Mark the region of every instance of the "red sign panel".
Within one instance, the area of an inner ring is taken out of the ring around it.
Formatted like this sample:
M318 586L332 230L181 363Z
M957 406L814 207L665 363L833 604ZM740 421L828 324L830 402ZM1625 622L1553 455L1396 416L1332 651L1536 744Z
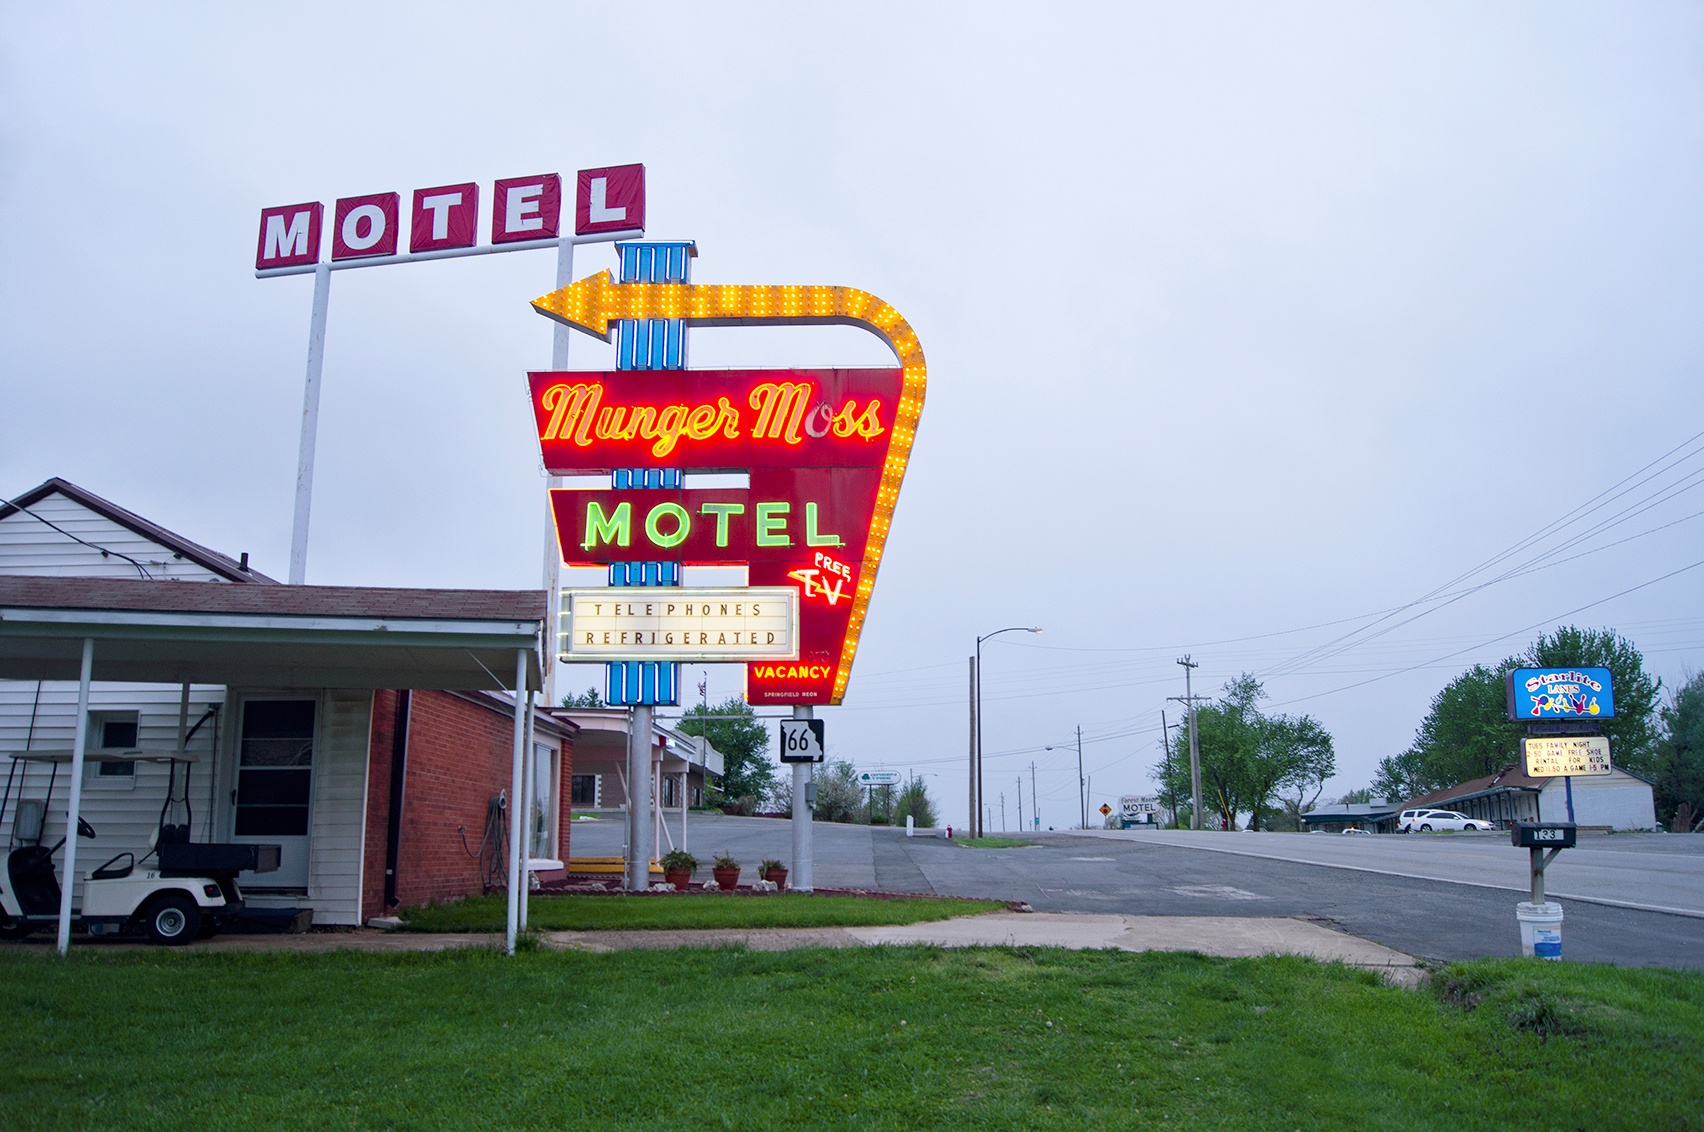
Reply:
M645 228L645 173L643 164L629 165L579 171L577 179L575 222L575 235L641 229Z
M687 564L745 564L752 586L795 586L801 591L799 660L748 664L748 695L753 703L831 703L833 679L847 633L881 474L878 467L824 467L820 468L753 468L749 489L557 490L550 492L563 559L572 564L670 560Z
M477 237L478 187L475 182L418 190L414 191L410 237L410 252L419 252L474 246Z
M497 244L558 237L561 206L560 177L555 173L526 177L502 179L495 182L494 191L491 242Z
M335 205L332 251L332 260L377 256L395 255L398 243L399 194L393 192L339 199Z
M528 374L545 469L553 476L625 468L879 467L885 459L904 377L900 368L871 369L670 371L666 380L649 371L538 372Z
M257 249L256 270L316 263L320 253L323 206L319 201L300 204L262 209Z

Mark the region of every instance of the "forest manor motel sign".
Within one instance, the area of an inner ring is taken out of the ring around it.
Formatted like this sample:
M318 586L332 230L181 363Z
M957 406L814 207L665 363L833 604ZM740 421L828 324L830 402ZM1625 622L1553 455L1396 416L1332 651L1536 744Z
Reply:
M606 342L616 326L852 325L883 337L900 363L892 368L789 370L633 369L529 373L530 393L544 466L553 477L616 473L608 490L552 489L550 502L565 565L675 564L746 567L749 590L660 587L564 591L560 660L746 661L748 702L802 706L842 701L924 400L927 368L917 336L897 310L868 292L840 286L731 285L641 281L625 270L622 283L603 271L534 300L535 310ZM556 174L495 181L489 246L477 245L479 186L472 182L415 191L407 254L399 254L401 199L396 192L340 199L333 213L331 265L320 264L322 205L313 203L262 210L256 274L267 276L547 246L557 240L563 194ZM644 227L644 167L622 166L579 173L574 211L575 243L631 233ZM643 473L746 470L743 488L694 488L687 478ZM298 524L305 544L304 505L299 499ZM647 246L617 245L627 255Z

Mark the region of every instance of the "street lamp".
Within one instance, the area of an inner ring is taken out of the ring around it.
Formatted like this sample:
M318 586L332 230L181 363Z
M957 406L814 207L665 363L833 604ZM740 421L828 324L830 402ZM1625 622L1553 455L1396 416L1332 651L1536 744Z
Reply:
M974 707L975 715L973 764L970 769L972 786L971 827L973 836L981 836L983 832L981 807L983 796L982 767L982 722L981 681L982 669L980 650L982 642L1006 632L1021 631L1038 634L1041 628L1017 626L1004 628L976 638L976 648L974 682Z
M1082 818L1082 828L1087 829L1087 807L1084 786L1081 741L1081 729L1079 725L1076 729L1076 741L1075 748L1077 753L1079 776L1079 791L1080 811ZM1045 749L1050 751L1057 748L1048 745Z

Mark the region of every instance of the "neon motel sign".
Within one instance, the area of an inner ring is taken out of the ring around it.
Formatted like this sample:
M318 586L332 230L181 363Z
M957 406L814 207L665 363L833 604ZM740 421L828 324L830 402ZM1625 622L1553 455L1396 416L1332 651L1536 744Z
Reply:
M753 590L787 589L796 599L797 641L791 655L747 656L747 699L753 703L841 703L923 404L927 370L915 333L890 305L852 288L618 283L603 272L534 301L540 313L606 340L619 319L685 319L689 325L847 324L869 329L886 339L901 364L893 368L543 372L528 374L540 452L550 475L572 475L647 468L748 472L746 488L552 490L551 501L563 561L573 564L655 561L745 566ZM663 646L648 659L701 659ZM701 589L647 590L684 601ZM590 591L570 591L576 609ZM583 650L565 660L595 659Z

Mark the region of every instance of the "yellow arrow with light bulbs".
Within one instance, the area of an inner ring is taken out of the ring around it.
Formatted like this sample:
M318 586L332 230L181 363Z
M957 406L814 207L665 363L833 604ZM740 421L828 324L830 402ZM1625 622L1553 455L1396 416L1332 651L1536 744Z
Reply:
M609 342L613 323L627 319L679 319L696 326L809 325L853 325L871 331L886 341L902 366L903 382L847 631L833 685L832 702L838 704L842 699L925 397L926 365L918 337L898 311L876 296L856 288L813 285L734 285L678 283L617 283L606 270L534 300L533 308L547 317Z

